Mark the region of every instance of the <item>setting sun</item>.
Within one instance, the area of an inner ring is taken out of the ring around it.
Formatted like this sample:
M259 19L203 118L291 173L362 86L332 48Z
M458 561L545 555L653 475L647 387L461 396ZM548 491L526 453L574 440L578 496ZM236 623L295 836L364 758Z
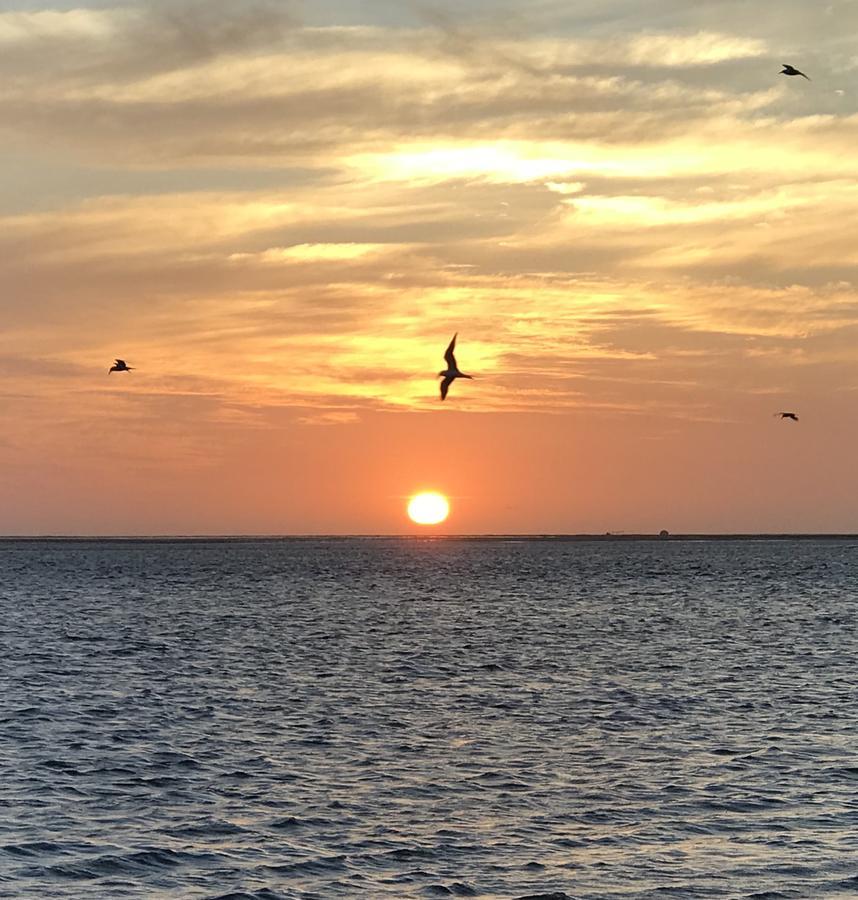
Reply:
M449 514L449 504L446 498L437 492L421 492L410 499L408 506L408 515L415 523L423 525L434 525L443 522Z

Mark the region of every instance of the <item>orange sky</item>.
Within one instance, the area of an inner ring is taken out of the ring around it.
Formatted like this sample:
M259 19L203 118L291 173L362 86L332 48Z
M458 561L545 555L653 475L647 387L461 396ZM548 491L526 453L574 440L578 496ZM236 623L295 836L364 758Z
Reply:
M403 510L411 492L434 487L451 497L450 532L759 531L858 531L858 289L858 156L858 59L852 46L858 15L856 2L655 3L566 3L542 0L522 8L480 0L466 14L444 5L332 2L313 7L264 0L124 4L24 3L0 15L0 534L413 533ZM461 368L476 375L438 402L436 372L454 330ZM115 355L139 368L131 374L106 376ZM782 61L796 64L814 80L778 76ZM772 418L782 408L800 413L798 425Z

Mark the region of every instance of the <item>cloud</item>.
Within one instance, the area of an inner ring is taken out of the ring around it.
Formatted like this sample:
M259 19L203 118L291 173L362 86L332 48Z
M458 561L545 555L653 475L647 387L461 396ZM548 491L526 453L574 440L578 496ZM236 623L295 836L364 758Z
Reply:
M359 415L352 411L330 411L326 412L319 412L306 416L301 416L296 419L297 422L304 425L346 425L353 424L359 421Z
M693 123L718 114L738 117L771 103L775 95L764 89L742 97L716 83L683 85L672 70L750 58L764 53L762 41L715 33L626 35L613 39L520 37L463 39L451 50L438 49L437 29L321 28L299 27L287 5L249 1L242 3L165 3L76 17L70 12L43 20L40 13L14 15L16 32L30 36L5 63L6 84L0 95L0 122L15 123L8 136L15 146L30 137L59 142L83 159L122 161L130 165L197 165L211 161L308 163L325 153L332 161L397 142L449 140L544 139L622 141L691 129ZM442 16L448 30L458 27ZM485 46L490 52L468 50Z
M81 80L103 77L139 77L149 73L185 67L220 56L256 51L277 45L298 23L290 0L148 0L141 4L102 9L79 8L65 11L55 10L11 11L0 13L0 42L11 55L4 60L4 66L35 70L36 59L47 50L64 48L70 53L66 56L48 56L41 61L48 72L63 70Z
M0 13L0 44L8 49L28 45L40 45L50 41L72 44L81 40L96 42L109 40L117 34L117 16L110 12L81 8L65 11L54 10L10 11Z
M458 390L454 406L475 411L662 410L666 416L708 417L728 391L739 391L738 365L774 389L803 342L815 348L822 367L843 365L843 341L856 325L855 252L849 237L858 221L854 154L858 115L848 98L820 99L811 86L789 84L772 70L773 35L733 28L730 17L666 4L652 26L638 27L631 5L612 5L623 26L607 34L598 5L575 8L591 25L555 33L429 9L417 27L315 27L300 23L290 4L194 2L109 10L0 14L3 82L0 113L11 146L62 167L70 153L89 185L82 199L42 195L38 207L0 218L0 287L9 298L0 352L7 354L11 392L48 392L63 367L88 416L103 408L90 382L116 354L135 360L144 376L127 384L121 414L147 422L163 413L223 428L263 421L269 410L295 405L323 410L302 419L339 423L370 409L423 411L434 408L441 352L452 332L462 331L462 364L480 374L480 390ZM536 19L565 21L561 7L540 2ZM232 172L229 190L209 185Z

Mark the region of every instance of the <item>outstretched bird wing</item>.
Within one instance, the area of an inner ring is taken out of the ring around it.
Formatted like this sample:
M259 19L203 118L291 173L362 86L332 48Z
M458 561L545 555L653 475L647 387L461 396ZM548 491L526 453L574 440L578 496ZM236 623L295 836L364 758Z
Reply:
M455 378L449 376L444 378L440 384L440 393L442 402L446 398L449 388Z
M120 359L116 359L115 361L116 365L122 367L126 366L126 364L124 360Z
M453 337L444 355L444 358L449 368L455 370L457 366L454 354L455 344L456 344L457 332ZM443 394L447 393L443 390Z

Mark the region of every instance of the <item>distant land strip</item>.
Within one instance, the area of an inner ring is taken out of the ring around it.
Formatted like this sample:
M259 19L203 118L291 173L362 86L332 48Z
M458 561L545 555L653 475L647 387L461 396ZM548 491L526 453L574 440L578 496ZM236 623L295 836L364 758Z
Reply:
M858 533L682 533L670 534L621 532L594 534L489 534L469 535L447 534L336 535L314 534L290 535L146 535L134 536L60 535L16 535L0 536L0 543L68 543L75 542L98 543L238 543L307 541L423 541L472 542L695 542L778 541L858 541Z

